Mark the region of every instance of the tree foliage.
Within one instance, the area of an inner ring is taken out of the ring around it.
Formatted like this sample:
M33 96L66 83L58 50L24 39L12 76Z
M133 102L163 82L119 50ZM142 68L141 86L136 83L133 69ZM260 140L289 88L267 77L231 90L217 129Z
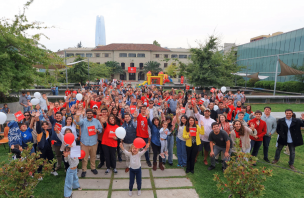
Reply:
M111 74L111 68L106 66L106 64L102 64L92 63L90 61L90 69L89 74L90 72L90 78L91 80L94 79L98 78L99 79L103 78L106 79L110 78Z
M0 192L2 195L6 195L6 197L11 197L13 198L18 197L27 198L32 196L35 188L38 183L38 179L45 176L46 174L50 174L55 162L56 164L56 158L50 164L47 159L40 158L41 152L34 153L30 154L31 149L33 145L32 143L29 143L27 148L22 151L20 159L11 160L13 155L11 152L8 156L9 162L4 161L0 163ZM38 169L40 165L44 165L41 173L37 173L37 169Z
M38 30L52 28L45 26L40 22L28 22L25 13L25 9L26 11L34 0L30 0L23 6L23 12L15 16L14 20L10 20L5 18L0 19L0 69L1 73L0 84L0 91L8 95L11 89L13 91L18 91L21 89L30 88L32 85L37 84L46 86L50 83L56 83L56 80L45 73L39 73L32 65L43 65L46 69L51 65L56 66L54 65L62 64L62 59L58 57L56 53L46 49L46 47L38 42L43 37L47 37L41 33L36 33L32 35L27 34L28 30Z
M174 77L175 78L177 74L178 68L179 67L173 64L172 64L170 65L165 69L165 73L169 75L168 76Z
M161 47L161 46L155 39L153 42L153 46L154 45Z
M124 71L119 63L120 62L114 61L108 61L104 64L111 69L111 75L118 74L123 74L124 72Z
M81 83L81 84L85 84L85 83L88 79L88 62L86 61L82 61L84 62L81 62L71 66L67 71L68 75L68 81L74 83L82 82ZM74 61L75 62L82 60L84 60L84 58L77 56Z
M233 85L234 78L232 74L240 70L241 67L237 66L236 61L236 56L233 50L227 53L224 53L218 50L219 47L218 38L211 35L205 44L201 44L199 48L190 48L192 63L189 63L187 67L184 65L181 66L180 74L185 74L189 82L195 86L204 86L208 85L217 86L229 86Z
M304 75L295 75L294 78L294 80L299 81L303 83L304 83ZM300 66L298 66L294 64L292 64L291 67L298 70L303 71L304 71L304 64L303 64Z
M161 71L163 70L160 67L160 63L155 61L149 61L145 63L143 69L145 73L149 72L150 71L152 75L156 75Z

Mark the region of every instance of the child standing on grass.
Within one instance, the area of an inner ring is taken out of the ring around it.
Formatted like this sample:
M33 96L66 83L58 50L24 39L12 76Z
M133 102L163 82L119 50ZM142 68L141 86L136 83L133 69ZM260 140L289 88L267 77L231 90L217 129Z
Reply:
M161 151L160 156L164 159L165 159L165 155L168 156L167 140L167 136L171 134L171 133L168 128L168 123L165 121L163 121L162 124L162 128L160 130L160 137L161 147Z
M77 175L77 167L79 163L79 159L76 157L72 158L70 155L70 147L66 146L63 152L64 160L64 161L69 163L69 168L67 169L65 182L64 189L64 197L67 198L71 198L72 196L72 190L75 189L82 190L79 183L79 179Z
M130 179L129 184L129 196L132 196L132 192L134 183L135 176L136 178L138 192L137 195L140 196L141 194L141 183L142 179L141 164L141 157L147 150L149 146L149 143L147 143L146 147L141 151L139 153L139 149L137 148L132 144L130 149L129 151L125 150L122 143L120 143L120 147L124 153L125 155L129 156L130 160L130 171L129 175Z

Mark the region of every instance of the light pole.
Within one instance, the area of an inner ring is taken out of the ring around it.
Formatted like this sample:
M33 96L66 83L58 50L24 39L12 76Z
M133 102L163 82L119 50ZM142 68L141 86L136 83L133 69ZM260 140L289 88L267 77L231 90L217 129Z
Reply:
M88 82L89 80L89 57L88 59Z
M67 71L66 58L66 50L64 54L65 54L65 59L66 73L66 88L68 88L68 78Z

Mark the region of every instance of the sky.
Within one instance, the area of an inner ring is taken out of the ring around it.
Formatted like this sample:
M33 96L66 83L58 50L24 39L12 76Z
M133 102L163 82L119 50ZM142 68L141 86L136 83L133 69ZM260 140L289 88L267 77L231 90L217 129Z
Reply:
M162 47L177 48L197 47L199 43L203 43L209 36L214 34L220 38L221 44L226 43L232 43L241 44L248 43L252 37L271 34L278 31L287 32L304 27L304 1L298 0L212 0L94 0L35 0L26 12L29 21L39 21L48 26L54 26L54 28L41 31L28 32L31 33L43 33L49 37L49 39L43 38L40 42L53 51L62 50L69 47L74 47L81 41L84 47L94 47L95 43L95 24L97 15L103 15L105 19L106 39L106 44L115 43L152 43L155 39L160 43ZM21 11L26 0L1 0L0 13L0 18L12 18Z

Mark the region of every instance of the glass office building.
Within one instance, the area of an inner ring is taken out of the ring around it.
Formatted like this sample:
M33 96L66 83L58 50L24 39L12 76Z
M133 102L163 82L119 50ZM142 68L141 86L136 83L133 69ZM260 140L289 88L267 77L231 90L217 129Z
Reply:
M95 38L95 46L102 45L106 45L105 27L104 17L101 15L96 17L96 21Z
M288 32L278 35L244 44L237 47L237 56L238 54L237 63L238 65L247 66L241 72L245 74L247 70L247 75L254 74L252 73L260 72L259 75L270 76L264 80L275 81L275 75L277 60L277 54L279 57L279 59L289 66L294 65L300 66L304 64L304 28ZM278 76L278 82L282 82L294 80L294 76ZM278 69L278 74L280 74L281 69L279 64Z

